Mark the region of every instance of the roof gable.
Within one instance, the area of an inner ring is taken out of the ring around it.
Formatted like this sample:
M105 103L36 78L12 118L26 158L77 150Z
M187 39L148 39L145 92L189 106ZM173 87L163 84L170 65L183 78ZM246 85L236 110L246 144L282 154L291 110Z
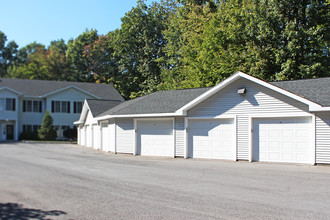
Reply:
M244 78L256 83L260 85L275 91L287 96L305 104L309 105L309 110L312 111L317 111L328 110L327 108L323 109L322 110L322 106L312 101L293 93L276 86L272 84L256 78L254 77L241 72L238 72L233 75L220 83L211 89L190 102L178 110L177 109L177 113L182 114L186 114L186 111L192 108L213 95L221 90L230 84L234 82L240 78Z
M15 90L8 87L0 87L0 91L7 90L17 95L23 95L21 93Z
M84 103L81 114L79 120L74 123L75 124L82 124L87 120L87 116L94 118L98 116L102 113L109 109L111 109L116 106L123 102L122 101L116 100L104 100L90 99L86 99L84 102Z
M79 88L75 86L69 86L64 88L48 93L43 95L42 97L46 97L51 96L58 93L63 92L70 89L74 89L80 92L88 95L95 98L99 99L101 98L97 96L86 91Z
M117 117L138 117L161 116L171 116L186 115L188 110L199 104L236 81L243 78L264 87L300 102L308 105L309 111L330 111L330 107L324 107L316 100L317 95L304 96L299 93L298 89L290 90L289 80L287 87L281 82L274 82L269 83L241 72L237 72L230 77L220 83L212 88L203 88L189 89L165 91L160 91L125 102L99 115L98 118L103 119ZM325 95L322 99L322 102L329 106L325 103L330 102L329 97ZM329 94L330 86L324 85L325 94ZM330 83L330 78L327 78L327 83ZM316 85L310 84L309 88ZM311 94L307 92L306 94Z

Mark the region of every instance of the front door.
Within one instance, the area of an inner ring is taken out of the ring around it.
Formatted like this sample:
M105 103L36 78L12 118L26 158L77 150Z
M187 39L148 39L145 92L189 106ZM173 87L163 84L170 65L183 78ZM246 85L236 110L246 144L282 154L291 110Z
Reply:
M14 138L14 126L12 125L6 125L6 140L13 140Z

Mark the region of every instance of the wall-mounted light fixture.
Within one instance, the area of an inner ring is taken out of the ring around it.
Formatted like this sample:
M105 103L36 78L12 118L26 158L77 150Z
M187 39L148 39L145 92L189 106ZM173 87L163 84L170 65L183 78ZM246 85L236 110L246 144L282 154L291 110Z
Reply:
M247 91L246 92L246 88L241 88L237 90L237 93L241 95L245 95Z

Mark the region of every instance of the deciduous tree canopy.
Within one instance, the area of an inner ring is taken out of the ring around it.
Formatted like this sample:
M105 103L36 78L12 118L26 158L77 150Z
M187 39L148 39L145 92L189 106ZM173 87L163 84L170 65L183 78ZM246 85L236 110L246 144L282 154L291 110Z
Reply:
M87 30L66 44L63 40L52 41L48 47L35 42L19 49L14 41L7 43L6 35L0 31L0 77L77 81L101 83L112 83L126 99L133 98L159 90L213 86L237 71L241 71L264 80L275 81L329 76L329 43L330 5L324 0L165 0L147 5L144 0L139 0L136 6L126 13L122 20L121 28L104 35L98 35L97 30Z

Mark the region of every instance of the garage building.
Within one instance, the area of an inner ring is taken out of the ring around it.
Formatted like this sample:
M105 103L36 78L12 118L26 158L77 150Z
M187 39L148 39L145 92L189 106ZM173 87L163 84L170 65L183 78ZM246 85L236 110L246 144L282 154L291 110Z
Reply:
M215 159L275 162L317 164L315 163L330 163L330 78L311 79L279 82L266 82L243 73L238 72L212 88L187 89L157 92L112 106L103 108L89 120L87 112L94 111L88 107L89 101L85 102L80 120L75 123L80 125L78 135L78 144L88 146L91 142L94 148L119 153L128 153L136 155ZM89 130L90 124L98 126L96 133ZM89 134L93 138L86 138Z

